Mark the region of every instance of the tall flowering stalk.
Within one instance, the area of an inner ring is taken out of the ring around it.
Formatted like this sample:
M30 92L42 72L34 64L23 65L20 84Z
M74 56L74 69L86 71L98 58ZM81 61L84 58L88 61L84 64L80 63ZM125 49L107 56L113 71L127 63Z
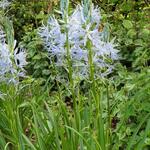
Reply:
M6 17L0 16L0 84L1 82L12 83L18 83L19 79L20 76L24 76L25 74L24 66L27 64L26 59L26 54L24 49L22 48L24 47L16 47L17 43L15 39L14 41L14 34L13 25L11 21ZM11 3L12 2L5 0L1 0L0 3L0 7L2 10L3 12Z
M72 64L73 72L73 77L76 78L76 77L81 78L87 78L90 70L88 69L89 61L88 54L87 41L90 41L93 55L92 57L93 61L93 65L95 66L95 77L102 77L108 75L113 70L114 66L114 61L118 59L118 54L117 56L118 51L115 47L114 40L110 41L105 41L105 34L107 34L103 31L99 31L99 27L101 19L101 16L98 8L93 6L92 4L91 9L91 17L90 21L89 21L86 16L85 18L84 7L80 5L78 5L74 11L71 16L68 16L66 25L68 32L68 40L70 44L70 55ZM39 34L43 40L44 45L47 50L49 53L50 59L54 58L55 56L56 60L55 62L56 66L59 66L66 67L67 63L67 55L66 36L67 36L63 29L64 25L60 24L58 20L54 17L50 17L47 23L47 25L43 25L39 30Z
M13 34L12 27L7 28L7 27L5 28L6 34L4 31L4 27L0 26L0 82L3 82L12 83L10 82L17 83L19 80L20 75L21 77L25 75L24 72L25 74L24 66L27 64L26 59L26 55L25 50L21 47L16 48L16 40L15 40L12 38L10 38L14 36L9 34ZM11 23L7 20L9 19L4 19L4 21L7 21L3 24L11 25ZM9 30L10 28L10 32Z
M103 31L99 31L99 27L101 23L101 17L100 13L99 8L94 6L90 0L83 0L83 5L78 5L70 16L68 14L68 8L64 11L65 4L68 4L68 1L62 0L61 7L63 18L63 22L59 22L54 16L49 18L47 24L42 26L39 30L39 34L43 41L46 50L48 51L50 60L54 61L56 67L60 68L64 68L68 71L69 77L69 82L71 86L71 92L73 99L76 125L77 130L79 125L79 120L78 108L76 104L76 99L74 91L74 79L89 79L90 87L89 92L89 96L95 104L96 119L96 123L95 128L97 128L97 140L99 142L101 149L107 149L106 145L109 145L109 130L107 136L106 135L104 129L104 125L102 117L101 94L101 87L97 84L96 79L100 78L105 77L113 71L115 62L118 58L118 51L115 47L114 40L109 41L108 34L105 27ZM62 72L58 76L62 76ZM109 113L108 114L108 118L110 118ZM108 131L110 127L108 124Z

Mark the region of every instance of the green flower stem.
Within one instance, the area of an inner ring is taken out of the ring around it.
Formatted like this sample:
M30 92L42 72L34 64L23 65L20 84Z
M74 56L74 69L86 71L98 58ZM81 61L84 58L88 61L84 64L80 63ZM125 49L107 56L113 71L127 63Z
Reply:
M69 42L68 29L67 27L68 23L68 12L65 16L66 30L66 42L67 58L68 68L69 78L70 88L72 96L73 102L73 106L75 121L75 127L78 131L79 129L79 120L78 122L79 115L77 109L76 97L74 89L73 73L72 64L70 52L70 46ZM78 139L79 138L75 137L75 142L77 146L78 140Z
M98 128L98 140L102 149L103 150L105 150L106 149L104 129L104 125L102 117L102 112L101 101L101 97L100 90L98 89L96 81L94 76L95 74L95 70L93 62L93 58L92 45L90 40L88 40L87 43L88 54L89 66L89 75L91 86L92 97L94 98L96 111L97 123L96 128Z
M106 84L107 96L107 149L109 150L110 149L111 137L111 120L110 109L110 105L109 92L109 88L108 84Z

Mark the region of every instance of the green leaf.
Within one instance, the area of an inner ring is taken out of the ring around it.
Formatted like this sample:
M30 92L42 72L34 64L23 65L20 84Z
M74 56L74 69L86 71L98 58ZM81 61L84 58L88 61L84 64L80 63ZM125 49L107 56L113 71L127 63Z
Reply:
M112 3L116 3L120 0L112 0Z
M141 33L141 37L144 38L149 38L150 32L148 29L143 29Z
M33 149L31 150L36 150L35 146L33 145L31 141L27 138L27 136L22 133L22 136L27 144L29 144L27 145Z
M127 12L131 11L133 6L132 2L128 2L130 1L122 3L121 8L123 12Z
M34 69L38 69L42 66L38 63L37 63L34 65Z
M129 20L124 20L123 22L123 26L127 29L131 29L133 26L132 22Z
M132 147L136 136L141 127L148 118L150 115L150 113L145 116L143 118L140 122L136 129L135 130L132 137L131 138L128 142L127 150L131 150L131 146Z
M50 70L44 69L42 72L43 75L49 75L50 74Z
M125 39L125 44L128 45L132 44L133 42L133 40L129 38L127 39Z
M142 39L138 39L134 41L135 45L139 46L143 46L143 40Z
M134 29L130 29L127 33L127 35L131 38L133 38L136 34L135 30Z
M36 14L36 19L43 19L44 17L44 12L42 10L37 16Z
M41 58L41 56L37 54L38 55L36 55L32 58L35 60L40 60Z

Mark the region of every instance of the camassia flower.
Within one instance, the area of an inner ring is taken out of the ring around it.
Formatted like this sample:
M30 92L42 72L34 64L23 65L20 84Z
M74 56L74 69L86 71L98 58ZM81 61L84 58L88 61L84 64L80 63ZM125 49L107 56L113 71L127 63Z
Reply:
M1 0L0 3L0 8L4 9L10 5L12 3L7 0Z
M84 10L83 6L79 5L78 5L72 14L66 19L69 21L65 25L68 31L68 36L70 52L71 59L73 70L73 75L76 76L76 74L80 75L81 77L85 77L88 75L89 71L89 58L88 60L89 50L87 44L89 40L91 44L92 55L92 59L95 71L97 76L105 76L111 72L113 70L114 66L114 61L118 59L118 51L115 47L114 40L110 41L106 41L105 39L106 35L104 31L99 31L99 27L101 22L101 17L100 12L98 7L94 7L94 5L92 5L91 10L91 14L90 19L84 15ZM47 24L39 28L39 34L42 39L43 39L43 43L45 47L49 53L50 59L54 58L56 66L66 66L67 62L67 58L66 37L66 33L64 30L64 24L60 23L59 22L55 17L50 17Z
M24 76L24 71L23 67L27 64L26 59L26 54L23 48L18 48L14 49L14 52L10 52L8 44L7 44L5 39L5 35L1 27L0 30L0 82L5 81L9 83L12 82L18 82L17 80L19 76ZM16 41L14 41L14 48L16 44Z

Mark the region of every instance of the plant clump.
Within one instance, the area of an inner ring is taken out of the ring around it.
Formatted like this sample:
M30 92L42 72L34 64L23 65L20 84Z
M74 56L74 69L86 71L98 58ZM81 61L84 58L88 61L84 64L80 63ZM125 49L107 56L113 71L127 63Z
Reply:
M114 67L114 61L118 59L118 51L115 47L117 46L114 43L114 38L112 41L106 40L106 33L105 28L103 31L99 31L99 27L101 22L101 17L100 13L99 8L92 5L91 10L91 16L87 17L89 16L84 15L84 9L82 5L78 5L74 11L71 15L67 17L67 22L59 22L59 20L54 17L50 17L47 22L47 25L43 25L43 26L39 28L39 34L43 41L46 50L48 51L50 60L54 60L56 66L58 67L62 67L67 68L67 47L66 40L68 35L68 38L69 46L71 62L73 70L73 77L87 78L89 73L89 48L88 43L90 43L90 48L92 51L92 59L96 77L103 77L111 73ZM66 35L65 29L67 30L67 34Z

